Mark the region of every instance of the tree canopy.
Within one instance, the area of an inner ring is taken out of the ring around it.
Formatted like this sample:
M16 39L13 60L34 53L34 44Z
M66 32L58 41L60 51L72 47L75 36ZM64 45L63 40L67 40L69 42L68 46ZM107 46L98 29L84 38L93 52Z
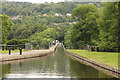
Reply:
M66 2L52 3L38 4L34 4L26 2L3 2L2 15L2 33L3 43L11 43L20 39L26 40L30 42L32 44L37 44L36 47L37 49L43 46L40 45L44 45L47 49L49 42L50 42L57 39L58 40L64 43L66 48L83 48L84 44L94 45L99 47L101 51L110 51L114 49L114 48L118 48L118 34L119 30L118 23L119 14L118 9L118 2L104 3L98 3L100 2L92 3L83 2L78 3L74 2ZM72 16L69 15L73 14L72 15Z
M99 31L98 30L97 20L99 16L98 13L97 8L93 5L78 5L74 10L73 8L72 14L73 18L77 19L78 21L74 26L72 32L71 31L71 36L73 36L71 39L72 43L74 43L74 46L77 48L83 47L84 44L92 44L96 45L96 41L98 40Z
M5 43L7 40L7 38L11 32L13 27L13 22L9 20L9 17L5 14L0 15L2 16L2 43Z
M118 34L119 36L118 31L119 31L118 27L119 29L118 22L119 13L118 10L118 2L113 2L115 3L111 2L113 3L104 3L103 11L101 16L98 22L99 22L99 27L100 33L99 37L100 37L99 45L98 43L99 47L102 47L100 48L110 50L116 47L118 47Z
M77 20L79 21L71 27L69 31L66 34L65 38L65 42L66 46L70 48L72 44L72 48L83 48L84 44L92 45L97 46L99 47L100 51L118 51L119 46L118 42L119 43L118 33L119 33L118 19L120 15L119 16L118 6L118 2L110 2L112 3L107 2L105 3L103 3L103 7L100 7L98 8L94 5L93 4L79 5L75 8L73 9L72 13L72 17ZM68 38L69 40L66 39ZM68 44L69 43L71 44Z

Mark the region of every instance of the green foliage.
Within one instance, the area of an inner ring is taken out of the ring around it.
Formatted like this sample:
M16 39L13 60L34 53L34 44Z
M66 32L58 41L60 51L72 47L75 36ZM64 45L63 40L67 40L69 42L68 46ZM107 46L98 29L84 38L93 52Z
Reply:
M64 37L66 33L71 26L67 23L62 24L64 23L59 24L56 28L56 26L52 27L58 32L57 38L55 38L61 42L64 42Z
M12 30L13 26L13 25L12 21L10 21L8 16L5 14L0 15L2 16L2 43L5 43L7 40L7 38Z
M95 45L97 45L101 51L119 51L117 50L119 45L118 44L119 40L118 42L118 34L119 30L118 23L118 19L119 15L118 10L118 2L112 2L110 3L103 3L103 8L97 8L93 5L79 5L74 9L73 9L72 13L72 17L78 20L78 22L73 26L74 27L70 29L72 30L69 30L67 34L69 34L70 35L66 35L65 40L66 38L65 44L66 42L67 48L68 46L69 48L68 43L72 43L73 48L83 48L84 44ZM67 41L67 38L71 39Z
M42 43L39 40L40 39L41 40L43 39L43 43L48 42L52 40L57 39L61 41L64 41L64 36L69 26L69 22L71 22L75 21L70 18L72 17L66 16L67 13L71 13L72 9L76 7L79 3L67 2L54 3L48 4L49 3L43 4L35 4L24 2L25 3L19 2L4 2L2 7L2 11L11 17L9 18L11 19L17 16L17 15L22 19L15 19L12 20L14 24L13 30L14 31L8 34L10 34L7 38L8 40L15 39L30 39L30 36L36 36L38 34L45 34L45 37L44 35L41 35L42 38L41 39L39 35L39 39L37 41L36 39L36 43ZM47 31L43 31L47 29L48 31L48 32L53 29L48 30L49 27L53 28L58 32L57 35L53 36L49 36L51 35L54 34L50 32L51 33L50 35L46 35ZM55 16L55 13L59 13L63 15L64 16ZM43 16L43 14L47 14L47 16ZM31 42L35 42L34 38ZM53 23L57 24L59 25L53 25ZM42 37L44 36L44 38Z
M9 40L5 43L8 45L12 45L23 44L27 43L29 41L26 39L20 39L22 40L15 39L11 39L13 40Z
M71 36L71 32L72 32L73 27L72 24L65 34L65 38L64 36L65 42L64 43L66 48L69 49L70 49L74 47L72 43L71 38L74 36Z
M118 24L118 19L119 15L118 8L118 3L116 2L113 2L109 3L104 3L103 11L102 15L98 21L99 23L100 36L100 40L98 44L98 45L102 51L103 50L105 49L105 51L111 51L109 50L116 48L114 47L118 47L118 31L119 31L118 27L119 29Z
M36 48L38 49L44 46L45 47L47 48L49 43L50 42L56 39L62 42L64 42L66 47L69 48L83 48L84 44L95 45L99 46L100 50L105 50L103 49L110 51L110 50L116 48L114 47L118 47L118 33L119 29L118 24L118 19L119 15L118 10L118 4L117 2L105 3L90 3L92 4L87 3L65 2L54 3L48 4L49 3L41 4L37 4L17 2L10 2L12 3L3 2L3 6L2 11L5 13L10 16L11 22L5 14L1 15L4 16L2 21L3 25L3 30L2 28L3 34L3 42L4 44L7 40L16 39L29 39L32 44L36 44ZM69 16L65 15L68 13L71 13L72 11L72 15L73 19ZM61 14L61 16L55 16L55 12ZM13 17L17 17L17 15L21 18L19 19L12 19ZM71 23L73 23L76 22L76 24L71 25ZM47 14L46 17L42 15ZM10 43L15 44L17 43L10 42Z
M34 44L38 44L42 47L43 46L46 48L48 48L49 44L49 42L51 42L57 38L58 32L53 28L49 28L47 29L42 32L40 32L36 33L29 38L29 40L34 46ZM40 46L36 45L36 49L37 48Z
M59 13L63 14L70 13L72 10L73 9L80 3L66 2L55 3L47 4L34 4L26 2L10 2L8 3L6 2L1 3L3 4L2 9L3 12L10 16L24 15L25 17L28 13L28 16L38 14L50 14L52 10L53 14L55 11L55 13Z
M34 24L27 22L26 23L26 24L21 23L23 24L16 23L18 24L15 24L15 27L13 27L13 32L10 33L11 36L8 37L8 39L16 38L17 39L27 39L28 38L36 32L41 32L45 30L46 28L47 30L47 26L46 26L41 23L37 23L37 22Z
M97 20L99 16L97 10L97 9L94 5L90 4L88 5L78 5L74 10L73 8L72 14L73 18L77 19L79 22L77 22L74 26L72 31L71 34L72 38L71 36L71 42L75 45L72 45L76 48L82 48L84 44L92 44L96 45L96 41L98 40L99 31L98 29Z

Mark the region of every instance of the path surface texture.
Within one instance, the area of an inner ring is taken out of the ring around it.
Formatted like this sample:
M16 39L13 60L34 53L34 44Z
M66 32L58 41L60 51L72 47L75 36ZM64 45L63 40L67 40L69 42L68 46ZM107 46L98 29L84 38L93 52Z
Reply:
M22 55L20 55L20 52L12 53L11 54L10 56L9 53L4 54L0 54L0 62L10 61L15 60L23 59L30 58L37 57L49 54L54 52L54 51L56 47L57 46L53 46L48 49L40 50L31 50L27 52L22 52Z

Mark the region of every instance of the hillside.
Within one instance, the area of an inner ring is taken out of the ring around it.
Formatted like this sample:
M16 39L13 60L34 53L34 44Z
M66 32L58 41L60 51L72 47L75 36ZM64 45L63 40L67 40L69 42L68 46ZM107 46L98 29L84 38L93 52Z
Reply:
M2 5L2 13L5 13L8 17L9 15L9 20L13 22L13 27L11 32L6 36L6 40L4 44L14 44L10 42L13 40L13 41L16 40L26 39L32 44L39 44L36 46L39 46L44 43L48 48L48 43L52 41L57 39L58 40L62 42L65 42L65 35L67 34L66 32L73 27L74 23L75 25L77 21L78 23L78 20L72 17L73 9L77 7L79 5L92 5L92 4L98 8L100 8L102 7L102 3L96 3L74 2L65 2L53 3L35 4L27 2L3 2Z

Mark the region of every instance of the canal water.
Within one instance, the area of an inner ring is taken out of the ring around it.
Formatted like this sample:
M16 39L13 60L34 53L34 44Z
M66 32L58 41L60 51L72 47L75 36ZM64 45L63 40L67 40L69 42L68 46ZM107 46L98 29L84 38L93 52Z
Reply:
M5 78L57 78L55 79L59 78L61 80L66 80L64 79L73 80L73 79L76 80L83 78L112 78L112 76L110 76L104 73L103 72L91 67L84 64L78 62L72 59L65 53L63 48L62 45L58 45L58 47L57 47L55 52L53 52L55 53L44 57L42 57L34 58L26 60L22 60L9 63L6 63L2 64L2 77Z

